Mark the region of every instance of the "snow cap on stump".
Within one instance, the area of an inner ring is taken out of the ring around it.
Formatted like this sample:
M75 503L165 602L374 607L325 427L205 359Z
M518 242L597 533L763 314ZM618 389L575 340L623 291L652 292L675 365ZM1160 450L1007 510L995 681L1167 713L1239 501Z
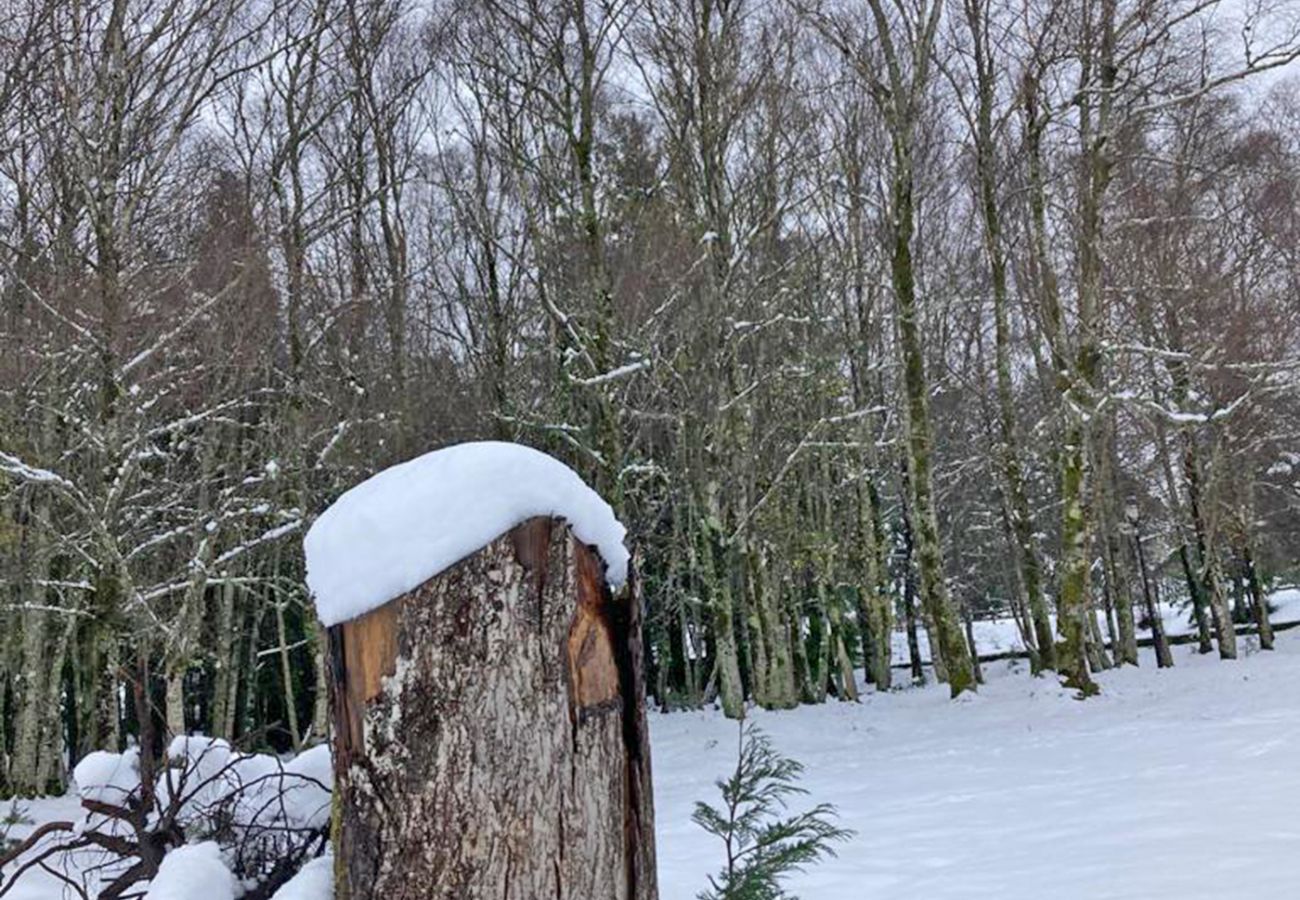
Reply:
M626 531L608 504L565 464L533 448L505 442L469 442L445 448L387 469L346 492L318 518L304 539L308 583L321 621L326 627L356 618L415 588L531 517L546 516L565 519L578 539L595 547L606 566L606 580L615 591L626 581L628 554L623 542Z

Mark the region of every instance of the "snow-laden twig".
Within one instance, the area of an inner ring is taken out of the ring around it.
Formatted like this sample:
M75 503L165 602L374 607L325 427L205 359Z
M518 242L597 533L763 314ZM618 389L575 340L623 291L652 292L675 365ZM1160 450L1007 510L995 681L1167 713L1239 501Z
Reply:
M1252 362L1213 362L1202 358L1198 358L1184 351L1176 351L1132 342L1120 344L1107 342L1104 346L1108 352L1133 354L1152 357L1158 359L1184 363L1196 369L1239 372L1260 371L1281 371L1295 369L1300 369L1300 357L1292 357Z
M0 450L0 471L20 479L31 482L56 486L71 491L76 491L75 485L64 477L50 470L30 465L18 458Z
M620 379L650 368L653 364L650 358L644 358L595 376L583 379L575 379L574 383L584 386L594 386Z
M1103 399L1103 403L1113 402L1131 405L1154 415L1175 426L1192 426L1205 425L1225 419L1233 415L1253 395L1250 390L1235 398L1230 404L1207 413L1189 412L1167 408L1151 400L1135 396L1127 392L1108 394Z
M62 607L45 604L29 603L19 603L15 604L8 604L0 608L9 611L24 611L43 612L88 618L94 618L94 614L87 611L73 608Z
M213 560L212 566L219 566L263 544L277 540L300 529L304 523L302 519L296 519L273 528L252 539L226 551Z
M243 284L242 278L234 278L225 286L201 303L175 327L161 336L148 347L126 362L122 368L122 374L126 375L151 358L192 325L205 313L226 297L237 287Z

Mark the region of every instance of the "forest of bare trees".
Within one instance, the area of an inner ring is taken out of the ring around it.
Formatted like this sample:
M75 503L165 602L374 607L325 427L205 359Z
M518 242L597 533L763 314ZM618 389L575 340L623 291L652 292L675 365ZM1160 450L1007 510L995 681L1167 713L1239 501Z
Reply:
M325 736L324 643L303 583L302 532L340 492L389 464L464 439L527 442L565 460L616 507L638 559L646 602L647 690L658 707L780 708L857 696L859 669L878 689L923 676L922 654L956 695L978 687L972 621L1013 616L1035 669L1087 696L1099 668L1137 663L1139 638L1173 664L1154 604L1185 601L1198 649L1229 659L1243 652L1237 626L1271 646L1267 588L1300 566L1300 93L1296 10L1278 4L1205 0L209 0L5 0L0 46L0 795L58 789L88 750L120 747L148 715L173 735L191 730L285 751ZM907 656L890 652L893 632L906 633Z

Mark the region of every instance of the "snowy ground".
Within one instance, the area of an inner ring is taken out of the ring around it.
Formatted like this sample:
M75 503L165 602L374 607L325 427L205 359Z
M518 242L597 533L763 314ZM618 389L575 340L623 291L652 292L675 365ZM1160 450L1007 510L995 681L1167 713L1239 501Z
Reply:
M997 897L1001 900L1143 900L1217 898L1290 900L1300 895L1300 748L1300 629L1279 633L1276 653L1256 653L1253 637L1242 640L1243 659L1224 663L1187 645L1175 647L1176 668L1160 672L1145 648L1142 668L1100 674L1103 696L1079 703L1046 679L1031 679L1022 660L986 664L987 683L978 696L953 704L941 686L865 695L861 704L830 703L778 713L752 712L779 750L805 763L809 803L832 801L857 835L835 858L790 881L803 900L952 900ZM721 847L690 821L695 800L717 800L713 780L733 768L737 727L714 712L650 715L662 900L691 900L721 863ZM77 799L64 796L26 803L28 815L37 822L77 817ZM6 900L53 900L61 895L55 880L37 875L6 894ZM1015 633L1010 623L988 623L976 632L982 653L1010 649ZM1300 619L1300 589L1275 594L1279 622ZM1170 631L1185 631L1181 615L1170 613Z
M805 900L869 900L875 898L1078 900L1238 898L1290 900L1300 895L1300 794L1300 629L1279 634L1276 653L1253 653L1254 638L1242 642L1247 655L1233 664L1196 655L1190 646L1175 647L1176 668L1159 672L1145 649L1142 668L1100 674L1103 696L1080 703L1046 680L1029 678L1020 662L987 665L988 684L971 701L952 703L942 687L866 696L861 704L835 704L751 716L781 751L804 762L810 802L832 801L857 835L835 858L790 881L791 889ZM691 899L720 862L720 847L689 820L695 799L717 796L711 782L734 766L736 726L713 713L681 713L651 717L661 895L667 900Z

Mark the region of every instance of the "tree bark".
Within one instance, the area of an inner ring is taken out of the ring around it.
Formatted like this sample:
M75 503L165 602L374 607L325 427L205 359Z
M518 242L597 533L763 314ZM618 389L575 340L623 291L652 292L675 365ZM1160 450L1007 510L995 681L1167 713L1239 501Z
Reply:
M1142 581L1144 602L1152 633L1152 640L1156 655L1158 668L1172 667L1174 662L1165 633L1158 601L1147 565L1141 530L1135 524L1132 539L1140 576Z
M1273 630L1269 616L1268 598L1263 589L1259 578L1252 551L1249 543L1242 543L1241 557L1252 604L1253 611L1258 629L1260 650L1274 650Z
M611 596L597 555L551 519L532 519L414 590L353 621L331 628L331 699L335 729L335 767L340 803L336 817L336 897L342 900L537 898L656 900L649 748L644 713L640 603L636 589Z
M893 187L894 238L891 271L896 296L898 336L904 363L905 409L905 432L921 599L932 628L932 654L943 660L952 698L976 686L970 655L947 589L937 515L933 496L932 463L933 436L915 289L911 243L913 232L913 190L909 160L899 159Z
M968 0L964 5L975 57L978 98L974 128L980 206L993 295L998 423L1003 478L1021 585L1027 601L1034 634L1032 665L1035 672L1055 667L1055 647L1043 584L1042 566L1034 536L1035 528L1024 483L1019 436L1015 422L1006 248L1003 240L1002 216L997 197L997 165L993 116L996 97L996 73L988 31L990 15L986 4L976 0Z

